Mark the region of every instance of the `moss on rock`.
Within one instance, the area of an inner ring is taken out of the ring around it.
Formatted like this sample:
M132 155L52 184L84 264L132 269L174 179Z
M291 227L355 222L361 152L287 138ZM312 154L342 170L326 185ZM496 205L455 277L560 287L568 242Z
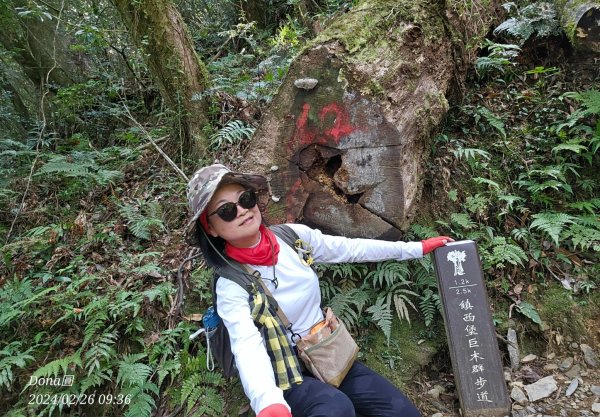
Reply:
M388 345L385 335L380 331L374 331L368 335L368 343L361 343L361 355L359 359L372 369L389 379L394 385L402 389L408 386L420 369L429 364L432 358L445 343L444 333L440 332L438 337L434 339L428 339L420 338L419 335L428 331L422 322L414 322L410 325L405 321L394 319L392 329L392 336Z

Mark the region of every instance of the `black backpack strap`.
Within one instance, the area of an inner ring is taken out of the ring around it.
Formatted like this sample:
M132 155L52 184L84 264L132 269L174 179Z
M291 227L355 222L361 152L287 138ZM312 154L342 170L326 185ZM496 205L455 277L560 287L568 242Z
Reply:
M299 238L298 234L289 226L284 224L271 226L270 228L274 233L286 243L295 251L297 252L303 264L311 267L316 272L312 255L312 248L310 244Z
M252 294L251 293L252 284L256 282L257 278L250 275L243 271L240 266L239 270L229 265L227 265L216 269L213 275L212 286L212 296L213 306L217 312L216 297L216 288L217 280L221 277L228 279L236 283L242 287L248 294ZM234 261L236 264L238 263Z
M268 228L287 244L291 247L295 249L295 244L299 237L297 233L289 226L284 224L274 225Z

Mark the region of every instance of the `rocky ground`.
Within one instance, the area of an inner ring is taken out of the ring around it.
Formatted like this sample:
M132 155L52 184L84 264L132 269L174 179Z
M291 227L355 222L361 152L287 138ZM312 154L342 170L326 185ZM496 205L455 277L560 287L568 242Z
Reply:
M512 417L543 417L558 416L589 417L600 416L600 361L598 357L598 347L593 347L586 344L567 340L558 351L539 356L534 354L520 353L516 351L511 354L511 364L504 369L512 404ZM451 373L438 372L435 378L430 370L429 375L423 377L419 383L425 393L417 402L424 414L433 417L461 416L460 405Z

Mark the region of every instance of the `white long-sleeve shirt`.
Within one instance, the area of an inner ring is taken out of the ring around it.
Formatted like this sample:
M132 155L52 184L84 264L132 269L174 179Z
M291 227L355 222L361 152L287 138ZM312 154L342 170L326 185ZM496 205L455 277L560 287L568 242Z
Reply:
M227 279L218 279L216 287L217 311L229 332L231 346L244 390L251 403L251 407L257 414L264 408L274 403L287 404L283 396L283 391L277 386L270 360L267 353L264 340L252 320L247 291L235 282ZM302 264L296 251L278 237L280 250L275 268L269 266L249 265L258 271L280 307L292 324L292 330L302 336L306 334L312 326L323 319L321 308L321 295L317 276L311 268ZM372 262L392 259L403 260L423 257L421 242L392 242L368 239L351 239L343 237L326 235L319 231L300 224L289 224L299 237L313 247L312 255L316 263L362 262ZM276 289L273 283L274 272L279 283Z

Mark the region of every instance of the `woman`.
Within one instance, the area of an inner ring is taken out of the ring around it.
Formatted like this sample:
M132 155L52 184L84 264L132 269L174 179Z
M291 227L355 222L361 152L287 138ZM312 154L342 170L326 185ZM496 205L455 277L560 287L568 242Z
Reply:
M291 332L305 336L313 325L323 320L320 291L317 275L303 261L293 249L263 225L256 193L266 189L265 177L233 173L222 165L215 164L198 170L188 184L188 198L193 215L189 223L190 243L200 246L207 263L218 269L232 259L257 271L279 306L292 324ZM320 381L301 368L294 354L286 355L286 344L293 346L292 333L288 330L281 347L287 361L284 372L274 371L271 339L266 342L255 324L255 308L251 308L252 298L246 289L229 279L218 279L216 286L216 299L217 311L229 333L232 350L245 392L257 417L315 417L392 416L415 417L421 415L413 404L391 383L359 362L355 362L339 387L335 388ZM313 261L321 263L381 261L388 259L402 260L418 258L453 239L442 236L419 242L392 242L329 236L301 224L289 224L299 237L312 246Z

